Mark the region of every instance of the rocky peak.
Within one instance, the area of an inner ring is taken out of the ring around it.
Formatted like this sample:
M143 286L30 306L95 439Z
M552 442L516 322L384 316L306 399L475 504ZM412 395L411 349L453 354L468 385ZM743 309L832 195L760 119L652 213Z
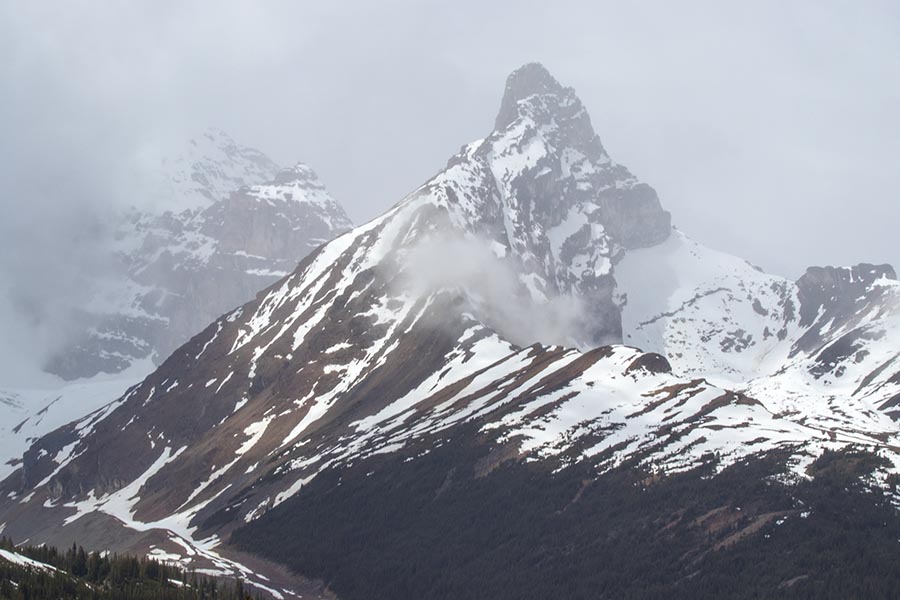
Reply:
M552 143L560 147L572 147L593 160L608 160L606 153L593 128L588 114L573 88L561 86L540 63L530 63L514 71L508 78L500 109L495 122L495 135L504 135L509 130L517 130L523 123L532 123L542 128Z
M557 227L575 213L596 226L595 231L609 238L610 245L628 249L652 246L667 240L671 229L671 216L662 207L654 190L640 181L623 166L612 161L594 130L588 113L573 88L562 86L540 63L529 63L509 75L494 130L479 150L493 163L500 162L505 172L497 179L501 186L513 175L504 167L513 162L512 156L518 155L518 164L525 166L509 184L509 196L519 204L547 230Z
M620 311L613 298L615 265L627 249L652 246L667 239L671 230L670 214L662 208L655 191L609 157L592 127L588 113L572 88L562 86L539 64L529 64L514 72L508 79L495 129L486 138L465 146L446 168L410 199L421 200L448 207L453 226L489 239L527 290L526 295L539 304L560 296L572 298L588 307L588 324L580 328L583 341L568 342L592 346L621 341Z
M303 162L299 162L293 166L282 170L276 174L270 183L275 185L294 184L303 184L312 187L324 189L324 185L320 181L316 172Z
M242 145L237 142L227 133L220 129L212 127L207 129L197 136L190 140L189 144L194 151L189 151L182 157L187 157L204 160L221 160L224 156L238 164L245 169L251 166L244 163L249 163L260 169L260 174L269 172L277 167L271 159L259 150Z
M560 96L572 90L563 87L549 72L542 64L536 62L527 64L514 71L508 76L500 110L495 122L495 129L500 130L512 123L519 116L519 103L533 96L547 94Z

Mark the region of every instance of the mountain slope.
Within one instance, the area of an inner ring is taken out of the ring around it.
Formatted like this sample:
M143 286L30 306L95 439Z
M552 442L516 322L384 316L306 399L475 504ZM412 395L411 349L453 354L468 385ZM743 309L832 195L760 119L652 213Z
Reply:
M0 472L0 477L5 477L21 464L22 457L32 442L48 433L73 421L77 420L109 403L110 399L120 396L134 385L139 384L152 368L152 364L140 363L123 372L110 376L103 375L88 379L47 387L37 387L12 391L0 392Z
M246 589L240 580L223 582L185 571L166 563L165 558L150 558L111 554L107 552L86 552L83 547L71 547L64 552L47 545L24 547L17 547L4 538L0 538L0 597L10 600L61 600L91 598L96 600L129 598L133 599L173 600L207 598L246 600L255 591Z
M94 544L139 550L151 544L180 561L224 572L243 571L229 538L277 560L292 561L276 547L262 549L246 536L288 526L309 498L335 497L337 513L318 514L330 535L345 520L351 528L375 516L335 491L345 477L366 494L366 482L397 481L389 498L399 501L408 485L416 503L441 495L446 486L416 488L415 479L394 474L410 462L412 471L447 452L471 453L458 472L462 481L486 480L488 488L517 468L553 487L552 473L577 473L586 483L625 471L650 482L683 474L698 482L771 456L760 482L778 486L777 498L760 497L757 508L787 510L792 487L817 471L821 453L859 444L879 458L849 458L862 485L887 485L898 464L896 427L875 407L822 402L816 419L730 387L728 377L712 382L696 374L725 373L741 388L755 376L776 376L781 372L758 370L751 354L765 355L764 326L775 338L798 347L809 331L825 332L816 316L841 315L855 323L843 300L859 292L854 286L827 294L808 282L796 285L760 274L734 259L705 251L676 234L654 191L608 157L574 91L559 84L540 65L528 65L510 75L494 131L450 159L446 168L385 214L316 249L288 276L217 320L175 352L139 385L100 411L47 435L30 448L21 467L0 485L0 519L11 535L43 539L89 538ZM892 315L887 297L874 292L867 305ZM623 339L672 358L622 345L603 346ZM688 321L674 310L682 305L699 312ZM447 458L446 487L453 488L454 464ZM473 534L464 513L454 525ZM526 505L539 499L530 495L517 499Z

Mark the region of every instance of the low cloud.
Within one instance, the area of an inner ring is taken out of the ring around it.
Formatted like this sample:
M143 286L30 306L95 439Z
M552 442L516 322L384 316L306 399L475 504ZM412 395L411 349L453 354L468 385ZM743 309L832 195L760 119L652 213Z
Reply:
M586 345L584 334L589 317L582 300L571 295L531 293L522 273L522 269L513 258L505 257L504 248L496 242L476 237L440 234L421 241L408 250L405 256L401 281L404 289L419 297L448 290L460 290L469 305L467 309L504 338L520 347L538 343L582 347Z
M29 385L38 376L40 367L52 353L64 346L78 330L80 324L74 314L91 299L94 282L112 269L112 256L108 249L109 230L104 209L87 203L74 202L70 204L56 201L70 191L64 180L55 179L36 186L21 184L15 190L17 196L27 200L22 207L5 215L0 226L0 233L4 246L0 261L0 385Z

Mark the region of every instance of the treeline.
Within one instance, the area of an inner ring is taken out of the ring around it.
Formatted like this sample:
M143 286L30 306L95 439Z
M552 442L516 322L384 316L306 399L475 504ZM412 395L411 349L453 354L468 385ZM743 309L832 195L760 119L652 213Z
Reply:
M243 581L219 581L151 558L86 551L83 547L74 545L63 552L52 546L17 546L9 539L3 536L0 540L0 548L53 567L45 569L0 559L0 598L14 600L213 600L246 600L252 596L245 590Z

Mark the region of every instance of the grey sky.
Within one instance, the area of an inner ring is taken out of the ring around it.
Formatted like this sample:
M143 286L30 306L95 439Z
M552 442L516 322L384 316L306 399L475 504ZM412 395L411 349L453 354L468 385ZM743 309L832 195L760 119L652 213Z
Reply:
M462 144L485 135L491 128L507 74L522 63L539 60L563 83L577 88L610 155L656 188L678 226L705 244L743 256L773 272L797 277L808 264L900 261L895 235L900 217L900 4L894 1L650 2L420 2L117 2L3 3L0 7L0 286L29 290L23 298L72 296L84 271L98 268L96 215L115 202L141 203L142 191L133 178L141 155L214 125L285 164L301 159L313 166L358 223L377 215L438 170Z
M101 203L97 189L128 197L127 159L137 146L188 136L208 125L218 126L285 163L300 159L312 164L357 222L375 216L441 167L459 146L489 131L507 73L522 63L537 59L581 95L610 154L656 188L680 227L708 244L746 256L772 270L795 276L806 264L900 259L892 233L900 213L897 191L900 186L900 6L895 2L413 2L156 2L94 2L4 3L1 10L3 156L14 153L19 175L47 176L60 163L101 171L77 176L85 189L54 202L72 205L82 192ZM22 199L4 199L13 211Z

